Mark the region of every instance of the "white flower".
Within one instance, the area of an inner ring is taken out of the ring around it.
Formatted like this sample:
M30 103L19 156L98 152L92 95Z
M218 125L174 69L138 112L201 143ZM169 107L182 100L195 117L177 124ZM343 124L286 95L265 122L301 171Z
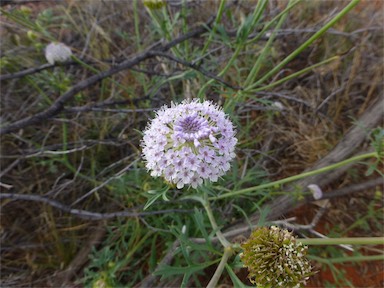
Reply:
M314 184L311 184L306 187L310 190L311 190L312 193L315 200L318 200L322 198L323 194L321 189L318 185Z
M62 43L50 43L45 49L45 57L47 61L51 64L55 64L57 62L61 62L59 63L65 62L70 59L72 55L72 51L69 47Z
M276 109L281 111L284 110L284 106L281 102L277 101L273 103L272 102L272 107L276 108Z
M164 107L157 112L157 116L150 122L145 131L142 143L143 151L143 157L146 162L147 169L151 171L151 176L162 176L169 182L176 184L179 189L187 185L197 188L205 180L216 181L230 169L230 162L235 156L234 150L237 142L233 125L222 110L211 102L207 101L201 103L196 100L192 101L184 101L178 105L172 104L170 108Z

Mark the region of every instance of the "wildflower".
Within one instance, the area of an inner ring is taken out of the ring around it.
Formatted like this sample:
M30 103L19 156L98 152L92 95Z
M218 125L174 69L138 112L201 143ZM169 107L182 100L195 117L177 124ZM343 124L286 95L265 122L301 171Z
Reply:
M317 185L315 184L311 184L306 187L312 192L312 193L315 200L318 200L322 198L323 194L321 188Z
M284 110L284 106L281 102L277 101L276 101L272 103L272 107L276 109L277 110L281 111Z
M72 51L69 47L62 43L50 43L45 49L45 57L47 61L51 64L55 64L57 62L65 62L70 59L72 55Z
M151 121L144 132L144 136L142 141L143 153L143 157L146 162L146 167L150 171L152 176L161 176L167 181L176 185L180 189L187 185L197 188L203 181L208 179L214 182L228 171L230 167L230 162L235 156L234 150L237 142L232 122L226 117L225 113L210 101L206 101L202 103L195 101L184 101L178 105L172 104L170 108L164 106L157 112L157 116Z
M259 228L253 232L248 240L241 245L243 252L240 256L243 263L248 268L250 281L260 287L303 287L310 276L312 267L306 257L307 247L297 241L291 233L284 229L273 226L269 228L265 227Z
M159 9L166 5L166 1L164 0L143 0L144 5L150 9Z

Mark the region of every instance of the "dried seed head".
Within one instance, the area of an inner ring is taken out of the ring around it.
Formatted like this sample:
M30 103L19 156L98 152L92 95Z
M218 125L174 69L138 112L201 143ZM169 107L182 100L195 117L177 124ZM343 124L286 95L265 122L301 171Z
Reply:
M307 247L301 243L296 241L295 237L287 230L272 226L271 228L263 227L259 228L253 231L249 239L241 245L243 251L240 256L243 263L248 268L249 274L248 276L251 282L259 287L303 287L311 274L312 267L306 257Z

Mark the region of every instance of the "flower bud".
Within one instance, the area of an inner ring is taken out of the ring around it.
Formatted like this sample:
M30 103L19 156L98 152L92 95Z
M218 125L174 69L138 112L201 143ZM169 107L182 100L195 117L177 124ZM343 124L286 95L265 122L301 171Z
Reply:
M257 285L257 287L282 287L286 288L293 287L303 287L310 276L312 267L306 257L307 247L301 243L296 241L295 237L287 230L273 226L271 227L262 227L253 231L249 239L241 245L243 251L240 256L243 263L248 269L249 273L248 277L252 283Z
M22 5L19 10L21 12L25 15L23 16L28 16L32 13L32 9L24 5Z
M144 5L150 9L159 9L166 5L166 1L164 0L143 0Z
M38 38L37 34L33 31L32 30L28 30L27 33L27 38L32 42L33 42Z

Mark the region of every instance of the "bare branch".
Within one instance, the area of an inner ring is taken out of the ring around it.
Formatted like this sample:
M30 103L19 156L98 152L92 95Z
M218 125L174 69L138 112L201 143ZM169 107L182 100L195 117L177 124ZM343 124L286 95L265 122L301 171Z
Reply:
M139 160L135 160L121 170L113 176L108 178L108 179L99 185L80 197L75 201L71 204L71 207L75 205L99 190L100 189L105 186L110 182L113 180L120 178L123 174L124 175L127 170L131 168L133 164L137 162Z
M76 113L81 112L101 112L120 113L134 113L151 112L159 109L161 108L157 108L131 109L117 109L103 108L84 106L80 106L82 107L75 107L67 108L66 107L65 112L72 112Z
M189 62L182 59L177 58L172 55L163 52L155 51L150 51L150 54L153 55L163 57L183 65L197 71L205 76L206 76L215 80L230 88L234 90L242 90L243 88L239 86L234 86L226 82L218 77L212 73L204 70L197 65Z
M0 2L0 6L11 5L22 5L30 3L36 3L43 2L43 0L3 0ZM61 0L56 0L57 2L61 2Z
M43 64L42 66L29 68L24 70L9 74L6 74L0 75L0 81L8 80L12 79L19 78L32 74L37 73L41 71L55 67L57 65L49 64Z
M38 195L32 195L12 193L0 193L0 199L9 199L39 202L49 205L63 211L71 214L80 218L90 220L102 220L115 218L120 217L143 217L153 215L165 214L180 213L190 213L194 210L174 209L161 210L155 211L141 212L137 212L130 210L108 213L100 213L88 211L87 210L75 209L63 204L60 202L46 197Z
M383 181L384 181L382 177L380 177L375 179L369 180L365 182L351 185L347 187L342 188L329 192L325 193L321 199L331 199L333 198L340 197L364 190L364 189L368 189L379 185L383 185ZM308 200L306 201L310 201L312 200Z
M114 146L118 147L124 145L126 142L116 138L115 139L101 140L84 140L77 142L68 142L66 145L67 150L63 150L63 144L58 144L48 145L40 149L36 149L30 150L30 149L22 151L23 153L19 154L9 155L0 155L0 159L8 159L17 158L18 161L29 158L34 157L43 157L53 155L60 155L74 153L78 151L82 151L91 148L96 145L107 145ZM0 173L0 178L2 174L4 174Z
M0 129L0 135L7 134L25 127L35 124L39 123L56 115L64 109L64 104L75 96L79 92L100 81L105 78L136 65L142 61L151 57L147 51L131 58L124 62L120 65L112 68L110 70L104 71L96 75L90 77L82 81L75 85L65 93L60 96L49 108L41 112L26 118L22 119Z
M175 255L175 253L180 244L179 240L175 240L173 244L169 249L165 256L163 258L158 264L154 272L158 271L162 266L171 264L172 261ZM155 276L153 272L147 276L139 283L135 286L134 285L135 288L142 287L154 287L156 286L151 286L157 281L158 277L159 276Z
M10 124L0 129L0 135L11 133L25 127L39 123L56 115L64 109L65 103L72 99L79 92L104 79L124 70L129 69L147 59L155 57L156 55L152 53L154 48L148 50L133 56L120 64L98 74L92 76L80 82L75 85L65 93L60 96L50 107L43 111ZM184 34L173 40L161 46L158 50L160 53L168 50L174 46L186 40L199 35L206 31L206 27L210 25L213 20L212 16L207 24L203 25L188 33Z
M10 80L12 79L21 78L33 74L46 70L51 69L56 67L79 66L83 64L77 61L69 61L64 63L50 64L44 64L40 66L28 68L14 73L0 75L0 81ZM87 61L80 58L82 62L83 62L89 65L102 63L106 64L110 64L114 66L119 65L119 60L113 60L109 59L96 61ZM171 75L160 73L153 71L137 68L127 68L131 70L149 75L153 75L166 77L170 77Z
M104 221L100 221L100 223L90 231L90 235L88 240L81 248L73 259L64 271L60 271L55 275L54 284L53 286L58 287L69 287L71 286L69 282L75 277L77 272L84 266L89 259L89 255L93 248L102 242L107 230Z

